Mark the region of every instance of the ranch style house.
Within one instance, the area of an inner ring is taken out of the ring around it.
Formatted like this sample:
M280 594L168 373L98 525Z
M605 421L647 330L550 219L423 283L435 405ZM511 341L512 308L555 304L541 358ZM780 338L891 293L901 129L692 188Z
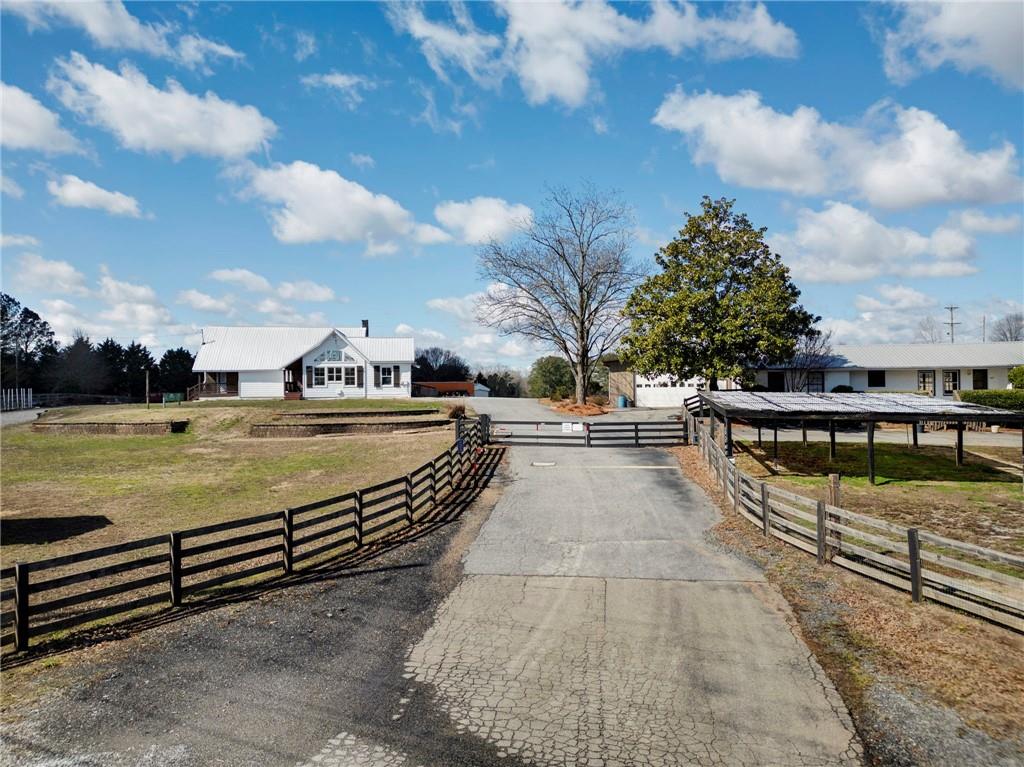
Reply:
M411 370L414 357L414 339L410 337L370 337L368 321L363 320L360 327L216 326L203 328L202 343L193 366L198 382L188 390L189 399L222 398L255 399L313 399L409 397L411 393Z
M837 386L848 386L859 392L916 392L930 396L953 398L959 390L986 389L1005 389L1009 387L1008 373L1013 367L1024 364L1024 342L956 343L916 343L837 346L821 366L808 371L802 390L812 392L830 392ZM771 391L787 391L793 376L787 376L787 366L778 366L757 371L756 382Z

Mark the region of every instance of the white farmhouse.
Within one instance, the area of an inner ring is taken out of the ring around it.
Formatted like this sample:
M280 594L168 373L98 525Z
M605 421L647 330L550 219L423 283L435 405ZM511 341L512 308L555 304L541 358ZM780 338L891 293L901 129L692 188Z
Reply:
M858 392L919 392L936 397L953 397L959 390L1008 388L1008 373L1011 368L1024 364L1024 342L989 342L985 343L921 343L836 346L829 360L819 368L808 371L803 389L812 392L830 392L837 386L848 386ZM787 391L794 376L788 376L786 365L756 371L756 382L771 391Z
M414 340L410 337L370 337L368 321L364 320L360 327L217 326L203 328L202 343L193 366L198 381L189 391L189 399L216 397L247 399L321 399L410 397L411 369L414 358Z

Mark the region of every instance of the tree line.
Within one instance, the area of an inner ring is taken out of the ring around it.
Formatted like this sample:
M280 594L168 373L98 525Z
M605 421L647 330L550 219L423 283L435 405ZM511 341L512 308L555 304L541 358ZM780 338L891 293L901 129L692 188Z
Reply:
M119 396L139 401L145 397L146 374L149 370L151 392L185 392L193 382L192 366L195 356L185 348L167 349L157 362L146 346L134 341L125 347L110 337L96 344L82 332L77 332L69 344L59 344L49 323L33 310L6 293L0 293L0 380L3 388L31 388L37 393L61 393Z

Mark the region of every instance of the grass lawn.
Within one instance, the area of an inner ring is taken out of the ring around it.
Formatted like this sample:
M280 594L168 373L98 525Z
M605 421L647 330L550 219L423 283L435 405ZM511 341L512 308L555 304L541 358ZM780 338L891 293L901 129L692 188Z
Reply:
M376 435L275 439L247 437L250 423L270 421L272 410L351 408L423 407L422 403L362 400L342 402L215 402L147 409L143 406L96 406L60 409L47 414L47 420L108 421L192 419L187 433L158 436L60 435L33 432L28 425L3 428L0 450L0 483L2 491L0 554L5 564L33 560L309 502L402 475L444 450L453 441L452 431L402 435Z
M876 443L876 486L870 485L867 478L866 446L839 442L837 446L837 460L829 462L827 442L780 442L778 470L774 469L770 444L762 451L753 442L743 442L736 461L742 470L811 498L827 500L827 474L838 473L842 476L841 506L906 526L914 526L945 536L1011 553L1024 554L1024 497L1020 475L1006 471L1004 466L980 455L968 454L964 466L955 466L955 450L951 447L925 446L915 449L901 445ZM997 455L999 448L983 448L992 451L993 457L1008 460L1011 455Z

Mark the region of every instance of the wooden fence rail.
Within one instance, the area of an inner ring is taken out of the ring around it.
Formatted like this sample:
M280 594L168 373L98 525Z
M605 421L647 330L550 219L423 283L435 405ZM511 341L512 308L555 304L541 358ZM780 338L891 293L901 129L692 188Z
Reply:
M30 640L163 605L171 609L193 596L224 585L274 572L291 573L295 569L383 538L414 523L425 512L438 506L461 486L484 440L478 422L474 420L460 428L461 439L443 453L403 476L356 491L291 508L193 528L0 569L0 647L26 650Z
M701 419L687 412L685 420L711 473L738 513L765 533L817 557L820 563L831 563L910 593L914 601L929 599L1024 633L1024 579L1007 570L1024 572L1024 557L950 539L930 532L909 528L811 499L759 480L739 470Z

